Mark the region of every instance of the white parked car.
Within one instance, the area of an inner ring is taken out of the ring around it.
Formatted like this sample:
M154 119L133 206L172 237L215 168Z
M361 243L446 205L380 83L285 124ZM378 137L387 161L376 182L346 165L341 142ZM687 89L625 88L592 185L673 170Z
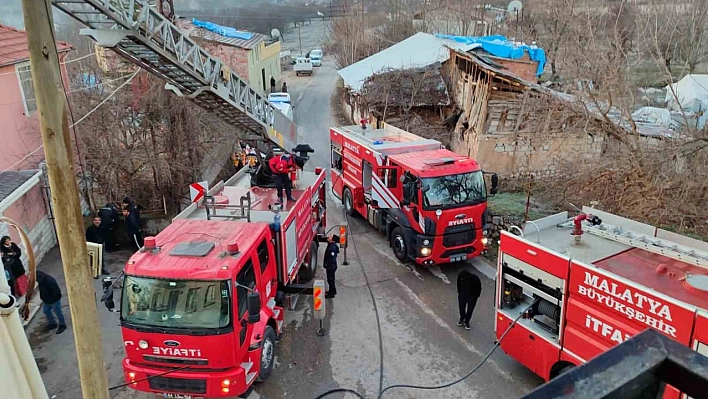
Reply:
M294 117L293 112L294 107L291 104L291 96L287 93L278 92L274 93L270 93L268 96L268 100L272 105L280 110L287 117L292 121Z
M298 57L295 64L294 69L297 77L302 74L312 75L313 71L313 66L310 59L305 57Z

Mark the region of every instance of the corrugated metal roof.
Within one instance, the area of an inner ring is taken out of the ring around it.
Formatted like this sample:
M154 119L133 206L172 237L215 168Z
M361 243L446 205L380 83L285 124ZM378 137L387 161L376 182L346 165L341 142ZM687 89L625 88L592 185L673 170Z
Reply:
M360 92L366 79L373 75L389 69L404 69L424 67L439 62L446 62L449 58L449 52L447 47L467 51L480 46L476 44L470 45L447 39L443 39L427 33L420 32L392 46L358 62L339 70L338 74L343 78L345 84L355 91Z
M269 40L269 36L258 33L252 32L253 36L248 40L226 37L210 31L208 30L196 27L190 20L179 20L176 25L191 37L220 43L236 47L247 49L252 49L258 46L262 42Z
M39 172L38 170L21 170L19 171L7 171L0 173L0 203L8 197L17 189Z
M0 24L0 67L15 64L29 60L29 51L27 35L25 31L18 30L6 25ZM69 51L72 47L68 44L61 41L57 41L57 48L59 52Z

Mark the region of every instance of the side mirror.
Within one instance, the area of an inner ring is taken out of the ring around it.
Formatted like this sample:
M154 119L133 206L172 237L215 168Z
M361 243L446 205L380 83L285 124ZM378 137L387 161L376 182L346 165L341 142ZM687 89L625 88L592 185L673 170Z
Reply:
M247 297L248 319L248 323L252 324L256 323L260 321L261 300L259 294L254 292L255 293L249 293Z
M499 179L497 174L492 174L491 179L491 185L490 193L491 195L495 195L497 192L498 191L498 187Z

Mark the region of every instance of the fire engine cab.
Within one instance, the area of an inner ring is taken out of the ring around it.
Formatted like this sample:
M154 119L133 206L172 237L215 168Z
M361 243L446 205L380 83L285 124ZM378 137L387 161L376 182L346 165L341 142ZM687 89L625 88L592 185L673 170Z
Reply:
M708 244L658 228L584 206L581 214L571 219L565 212L527 223L518 231L519 235L502 232L498 264L495 329L498 338L521 312L528 310L499 345L505 352L547 380L589 360L646 329L651 328L703 354L708 354ZM674 399L687 397L668 385L663 397Z
M330 128L332 189L341 200L348 215L360 214L376 228L386 234L395 255L401 261L412 260L421 265L430 265L462 261L478 255L485 250L488 242L486 229L487 189L482 170L474 160L447 150L439 141L426 139L384 123L382 128L370 128L363 120L361 125ZM493 174L491 193L496 193L497 177Z
M275 189L250 186L250 178L245 167L230 179L211 189L205 199L191 205L174 219L172 223L155 237L146 237L144 248L132 256L126 265L122 296L121 323L126 353L123 364L126 382L134 389L158 394L166 398L230 398L249 394L254 382L266 379L273 369L276 339L282 331L285 292L304 292L302 282L313 278L317 265L317 244L315 236L324 232L326 218L325 205L325 172L318 167L314 173L299 171L293 189L294 203L285 203L282 210L278 210Z

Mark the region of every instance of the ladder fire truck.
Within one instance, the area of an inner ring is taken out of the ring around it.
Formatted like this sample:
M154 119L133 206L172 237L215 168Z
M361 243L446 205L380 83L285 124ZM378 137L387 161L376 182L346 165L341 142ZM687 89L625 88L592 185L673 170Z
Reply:
M651 328L668 337L703 354L708 354L708 243L689 238L652 226L584 206L582 212L572 219L564 212L527 223L517 231L520 235L502 231L498 264L495 329L497 338L523 310L534 304L512 329L500 345L505 352L548 381L573 367L584 363L644 330ZM663 394L664 399L686 398L677 390L669 385Z
M245 169L210 190L205 197L190 206L156 237L147 237L143 248L131 257L125 268L121 308L121 323L126 353L123 363L125 381L134 389L158 394L166 398L206 398L247 397L255 381L267 378L273 368L276 338L282 330L285 293L311 293L313 288L301 283L314 277L317 264L317 235L324 233L326 217L325 204L325 173L320 167L311 172L292 173L294 202L276 205L277 197L265 161L259 173L251 177ZM146 0L52 0L53 5L86 26L81 32L141 68L166 81L166 88L217 114L235 128L235 139L273 144L286 152L296 152L305 157L312 151L308 145L296 145L297 133L296 125L220 61L205 51Z
M488 242L486 225L487 217L487 189L481 168L474 160L447 150L438 140L426 139L384 123L382 128L370 128L364 120L360 126L334 127L330 129L331 151L331 176L333 190L341 199L348 214L358 213L386 235L396 257L401 261L411 260L425 266L461 261L474 257L486 250ZM492 174L491 194L496 193L498 180L496 175Z

